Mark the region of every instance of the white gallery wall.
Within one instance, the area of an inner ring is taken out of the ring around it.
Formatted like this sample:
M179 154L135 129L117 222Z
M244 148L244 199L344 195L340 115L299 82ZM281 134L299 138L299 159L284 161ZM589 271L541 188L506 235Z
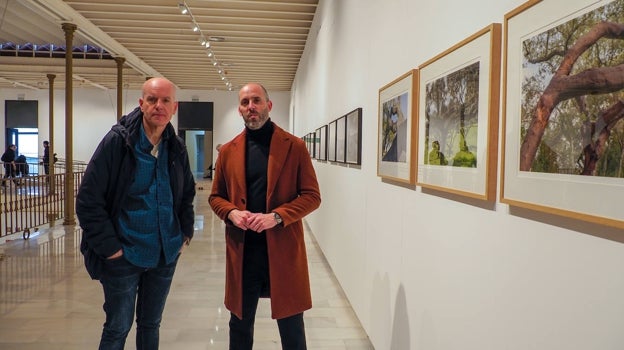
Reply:
M91 88L73 88L73 149L75 161L88 161L102 138L117 121L116 96L116 90L110 90L104 91L90 87ZM177 95L178 101L214 101L214 114L213 133L214 137L213 148L218 144L227 142L245 128L243 122L237 110L238 102L238 92L216 91L202 91L178 90ZM0 101L21 99L28 100L38 100L40 151L39 157L43 156L42 140L49 140L49 92L45 89L38 90L20 89L0 89ZM54 90L54 150L61 158L65 158L66 152L66 138L65 95L64 90ZM273 110L270 118L286 130L290 130L289 118L290 92L269 92L273 103ZM123 92L123 115L127 114L137 107L141 92L137 90L131 90ZM4 103L0 111L0 125L4 126L5 122ZM4 145L6 136L4 132L0 134L0 144ZM177 127L177 115L172 120L172 124Z
M624 348L624 273L624 245L608 237L624 237L622 230L510 207L497 201L490 203L383 181L376 175L378 89L493 22L503 23L505 14L524 3L520 0L484 0L477 2L458 0L417 1L411 0L321 0L292 91L290 111L295 134L307 134L358 107L363 108L363 158L361 167L314 161L322 193L322 205L306 218L325 255L376 349L383 350L423 349L432 350L620 349ZM605 198L617 205L619 198ZM565 0L543 0L558 2L564 7Z

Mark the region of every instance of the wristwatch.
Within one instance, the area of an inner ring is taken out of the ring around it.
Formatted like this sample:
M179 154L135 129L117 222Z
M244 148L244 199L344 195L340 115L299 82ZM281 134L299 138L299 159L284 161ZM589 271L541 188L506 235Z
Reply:
M283 221L280 215L279 214L274 212L274 214L273 212L274 218L278 225L282 223Z

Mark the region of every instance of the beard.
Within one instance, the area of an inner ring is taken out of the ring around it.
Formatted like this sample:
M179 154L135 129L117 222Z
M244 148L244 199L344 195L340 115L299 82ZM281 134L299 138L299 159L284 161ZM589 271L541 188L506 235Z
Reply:
M257 130L261 128L265 124L268 119L268 115L264 114L259 114L257 119L253 119L247 118L245 120L245 126L250 129L253 130Z

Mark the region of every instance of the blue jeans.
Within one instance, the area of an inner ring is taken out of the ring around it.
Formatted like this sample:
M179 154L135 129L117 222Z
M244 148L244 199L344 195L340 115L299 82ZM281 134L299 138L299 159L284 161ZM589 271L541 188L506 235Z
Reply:
M101 350L124 350L126 338L132 326L133 322L136 300L136 320L137 324L136 339L136 350L157 350L159 343L159 328L165 304L170 288L178 259L169 265L155 268L143 268L132 265L124 257L112 260L105 260L103 272L100 281L103 287L105 301L103 306L106 316L99 348Z

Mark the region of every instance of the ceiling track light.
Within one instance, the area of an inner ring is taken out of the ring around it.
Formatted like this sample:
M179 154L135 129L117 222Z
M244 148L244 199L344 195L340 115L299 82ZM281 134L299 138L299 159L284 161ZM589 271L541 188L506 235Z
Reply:
M219 41L224 41L226 38L218 37L212 37L214 36L207 37L204 35L199 25L195 19L188 4L184 1L178 3L178 7L182 15L186 15L189 17L191 24L192 31L199 34L199 40L200 44L206 48L208 57L211 59L213 66L217 68L217 72L219 73L221 80L225 82L227 88L231 91L231 83L227 79L222 69L211 48L210 40Z
M186 14L185 15L189 13L189 10L186 4L187 3L179 3L178 6L182 14Z

